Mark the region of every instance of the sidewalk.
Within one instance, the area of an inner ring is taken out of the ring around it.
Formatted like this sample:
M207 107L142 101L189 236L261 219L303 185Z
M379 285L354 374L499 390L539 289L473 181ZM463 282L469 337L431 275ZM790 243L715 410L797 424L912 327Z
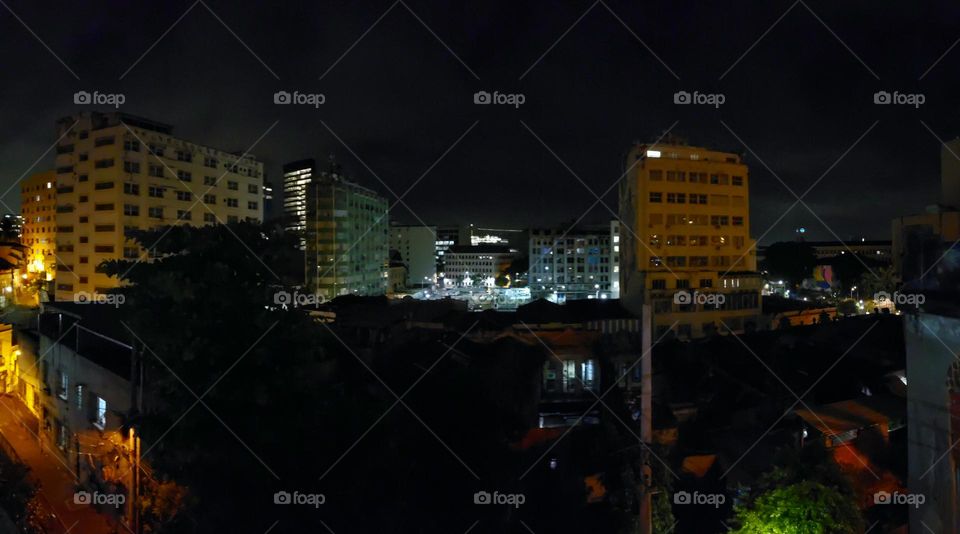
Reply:
M74 466L65 465L59 456L45 448L42 453L37 436L38 420L18 398L3 394L0 398L0 432L13 448L20 460L30 467L32 477L39 482L38 504L44 512L47 534L108 534L128 531L124 525L112 525L107 518L88 505L79 505L74 502L75 485Z

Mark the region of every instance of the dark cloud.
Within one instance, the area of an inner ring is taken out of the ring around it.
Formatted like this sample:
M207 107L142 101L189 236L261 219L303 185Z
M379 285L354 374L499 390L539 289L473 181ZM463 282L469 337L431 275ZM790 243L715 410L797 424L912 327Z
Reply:
M425 221L515 225L546 223L577 218L596 200L580 180L599 195L618 179L623 151L634 140L652 140L677 120L676 132L696 144L746 152L752 175L753 235L763 235L795 200L773 173L799 194L830 170L805 199L824 223L798 205L770 231L764 241L789 237L794 226L807 226L815 239L837 236L887 237L891 218L937 202L940 147L922 121L944 140L958 135L958 47L927 71L960 37L960 12L947 0L895 6L865 2L605 2L355 2L210 2L121 2L47 3L8 0L8 7L81 78L77 80L10 12L0 9L0 115L7 126L0 131L0 186L9 188L54 141L53 120L75 110L71 94L79 89L126 93L125 111L172 123L183 137L222 148L244 151L278 120L278 124L254 149L276 179L283 161L332 154L361 182L387 193L365 165L399 194L415 183L405 202ZM272 104L274 91L324 92L328 100L320 109ZM927 102L919 109L872 104L877 90L924 93ZM726 101L719 109L672 104L677 90L724 93ZM478 90L525 94L523 107L474 106L472 96ZM424 174L476 120L479 124L422 179ZM400 206L394 217L411 223L415 218ZM601 221L609 212L597 205L589 218ZM17 209L17 188L1 200ZM615 189L603 199L616 209ZM844 156L876 120L877 126ZM332 130L366 165L344 149ZM37 169L53 164L49 156Z

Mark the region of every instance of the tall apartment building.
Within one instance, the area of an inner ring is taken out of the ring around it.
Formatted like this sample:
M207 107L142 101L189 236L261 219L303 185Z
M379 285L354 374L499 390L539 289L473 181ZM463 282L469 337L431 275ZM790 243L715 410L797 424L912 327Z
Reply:
M125 237L125 231L181 224L200 225L246 221L262 221L263 211L262 198L263 164L250 155L243 156L190 142L174 136L172 126L123 113L84 112L57 120L57 133L61 138L56 148L57 224L57 253L56 300L70 300L79 292L102 292L118 286L120 281L94 270L104 260L137 259L146 253Z
M4 241L19 242L22 236L23 226L23 220L21 215L9 213L0 218L0 236Z
M610 253L611 279L610 298L616 299L620 299L620 235L621 225L620 221L615 219L610 222L610 228L611 244Z
M302 234L306 231L307 215L307 189L313 177L317 173L315 159L304 159L283 165L283 182L282 180L284 228L288 231Z
M636 145L629 151L625 165L625 176L620 186L620 218L624 224L620 238L620 287L623 306L637 314L643 304L651 304L655 333L659 337L674 325L675 334L682 338L700 337L714 331L742 331L756 326L760 310L761 281L757 272L754 242L749 233L749 170L737 154L678 144L659 144L654 146Z
M439 278L443 278L445 274L444 261L444 256L451 246L462 244L460 237L460 227L456 225L437 226L436 245L436 267Z
M533 298L545 298L561 303L572 300L613 297L613 281L618 276L613 269L614 225L608 224L603 226L574 228L564 227L531 230L529 242L529 267L528 284Z
M21 214L23 223L21 243L30 247L28 271L36 273L54 273L56 268L56 257L55 253L57 188L55 171L51 170L34 174L21 183Z
M406 268L405 287L409 288L427 286L436 283L437 267L436 253L437 227L412 225L390 225L390 250L399 252L401 262Z
M388 207L388 200L373 191L348 181L339 174L326 173L309 181L306 197L305 259L306 281L308 289L326 299L348 294L368 296L385 294L388 274Z

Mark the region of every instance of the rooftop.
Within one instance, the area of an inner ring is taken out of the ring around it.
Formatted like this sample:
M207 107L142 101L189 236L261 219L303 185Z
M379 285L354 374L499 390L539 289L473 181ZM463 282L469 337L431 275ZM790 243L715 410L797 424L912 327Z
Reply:
M474 245L476 246L466 245L454 245L449 247L447 254L493 254L500 253L504 254L512 252L510 248L506 246L487 244Z

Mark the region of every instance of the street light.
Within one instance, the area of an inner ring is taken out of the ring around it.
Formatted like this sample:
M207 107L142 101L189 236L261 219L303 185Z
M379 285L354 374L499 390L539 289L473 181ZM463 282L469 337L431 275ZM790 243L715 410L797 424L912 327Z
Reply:
M850 298L853 298L853 292L857 289L857 285L856 287L855 285L851 287L850 292Z

